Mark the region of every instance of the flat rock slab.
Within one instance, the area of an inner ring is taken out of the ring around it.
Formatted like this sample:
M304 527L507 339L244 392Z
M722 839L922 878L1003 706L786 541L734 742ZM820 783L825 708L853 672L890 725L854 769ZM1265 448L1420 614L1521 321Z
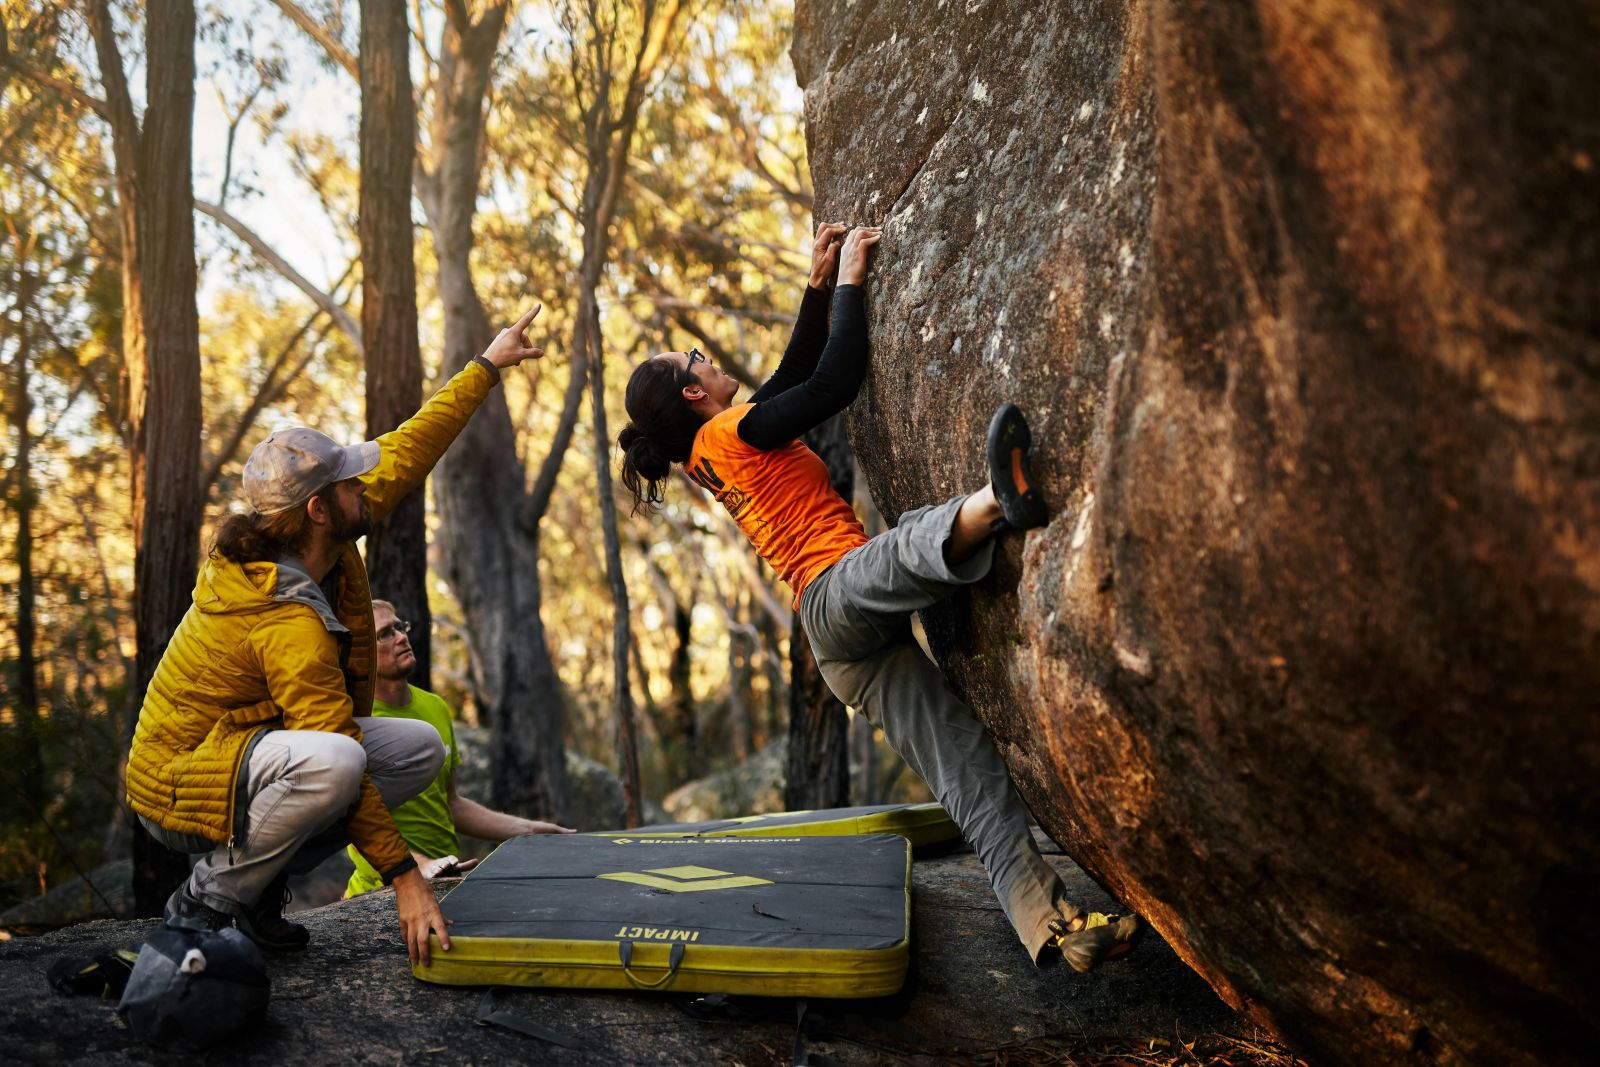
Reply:
M578 1063L790 1063L796 1038L795 1005L790 1001L739 999L731 1012L706 1020L689 1014L686 997L503 990L495 1006L578 1040L580 1052L475 1022L480 989L434 986L412 979L404 956L390 892L385 891L299 914L314 936L308 952L271 957L272 1001L264 1028L205 1057L231 1063L457 1064L523 1058ZM917 861L913 868L913 962L905 991L882 1001L811 1001L804 1028L805 1049L844 1064L941 1061L1055 1036L1184 1039L1215 1032L1256 1036L1160 939L1149 935L1129 958L1085 977L1062 966L1036 971L1006 923L976 857L966 849ZM0 945L0 1026L8 1062L98 1064L162 1061L163 1055L134 1041L107 1001L57 995L44 980L48 963L63 955L88 955L141 942L156 922L93 922ZM1092 909L1110 909L1114 903L1066 856L1048 854L1074 896Z

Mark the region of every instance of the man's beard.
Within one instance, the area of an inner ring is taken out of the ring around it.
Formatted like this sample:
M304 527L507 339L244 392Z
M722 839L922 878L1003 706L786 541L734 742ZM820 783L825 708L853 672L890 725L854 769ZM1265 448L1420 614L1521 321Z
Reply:
M373 522L370 510L363 499L355 515L348 515L335 507L329 533L333 540L344 542L351 542L372 532Z

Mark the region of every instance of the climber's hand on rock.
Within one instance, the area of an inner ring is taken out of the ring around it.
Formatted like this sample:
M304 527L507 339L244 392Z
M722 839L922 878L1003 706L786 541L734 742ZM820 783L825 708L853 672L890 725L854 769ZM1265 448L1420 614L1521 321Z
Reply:
M844 223L825 223L818 227L812 251L810 282L811 287L820 289L827 284L837 266L841 241L848 228Z
M845 238L841 252L838 283L842 285L861 285L866 274L869 249L881 239L882 227L855 227Z

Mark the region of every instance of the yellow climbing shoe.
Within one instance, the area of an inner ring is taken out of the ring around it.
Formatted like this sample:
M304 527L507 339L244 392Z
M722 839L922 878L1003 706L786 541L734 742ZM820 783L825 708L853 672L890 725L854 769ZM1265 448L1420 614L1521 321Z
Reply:
M1084 916L1084 927L1068 933L1066 920L1056 920L1050 925L1055 936L1052 942L1061 953L1064 960L1077 972L1086 973L1101 963L1119 959L1130 951L1143 929L1143 922L1136 915L1120 915L1092 912Z

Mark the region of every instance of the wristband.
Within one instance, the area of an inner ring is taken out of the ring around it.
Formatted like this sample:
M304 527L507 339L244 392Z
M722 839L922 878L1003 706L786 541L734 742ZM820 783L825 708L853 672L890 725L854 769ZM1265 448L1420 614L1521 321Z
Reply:
M470 362L477 363L487 369L491 375L493 384L498 384L501 380L501 372L494 364L482 355L480 354L474 356Z
M382 885L390 886L395 878L411 870L415 870L417 866L414 858L408 855L405 860L381 874Z

